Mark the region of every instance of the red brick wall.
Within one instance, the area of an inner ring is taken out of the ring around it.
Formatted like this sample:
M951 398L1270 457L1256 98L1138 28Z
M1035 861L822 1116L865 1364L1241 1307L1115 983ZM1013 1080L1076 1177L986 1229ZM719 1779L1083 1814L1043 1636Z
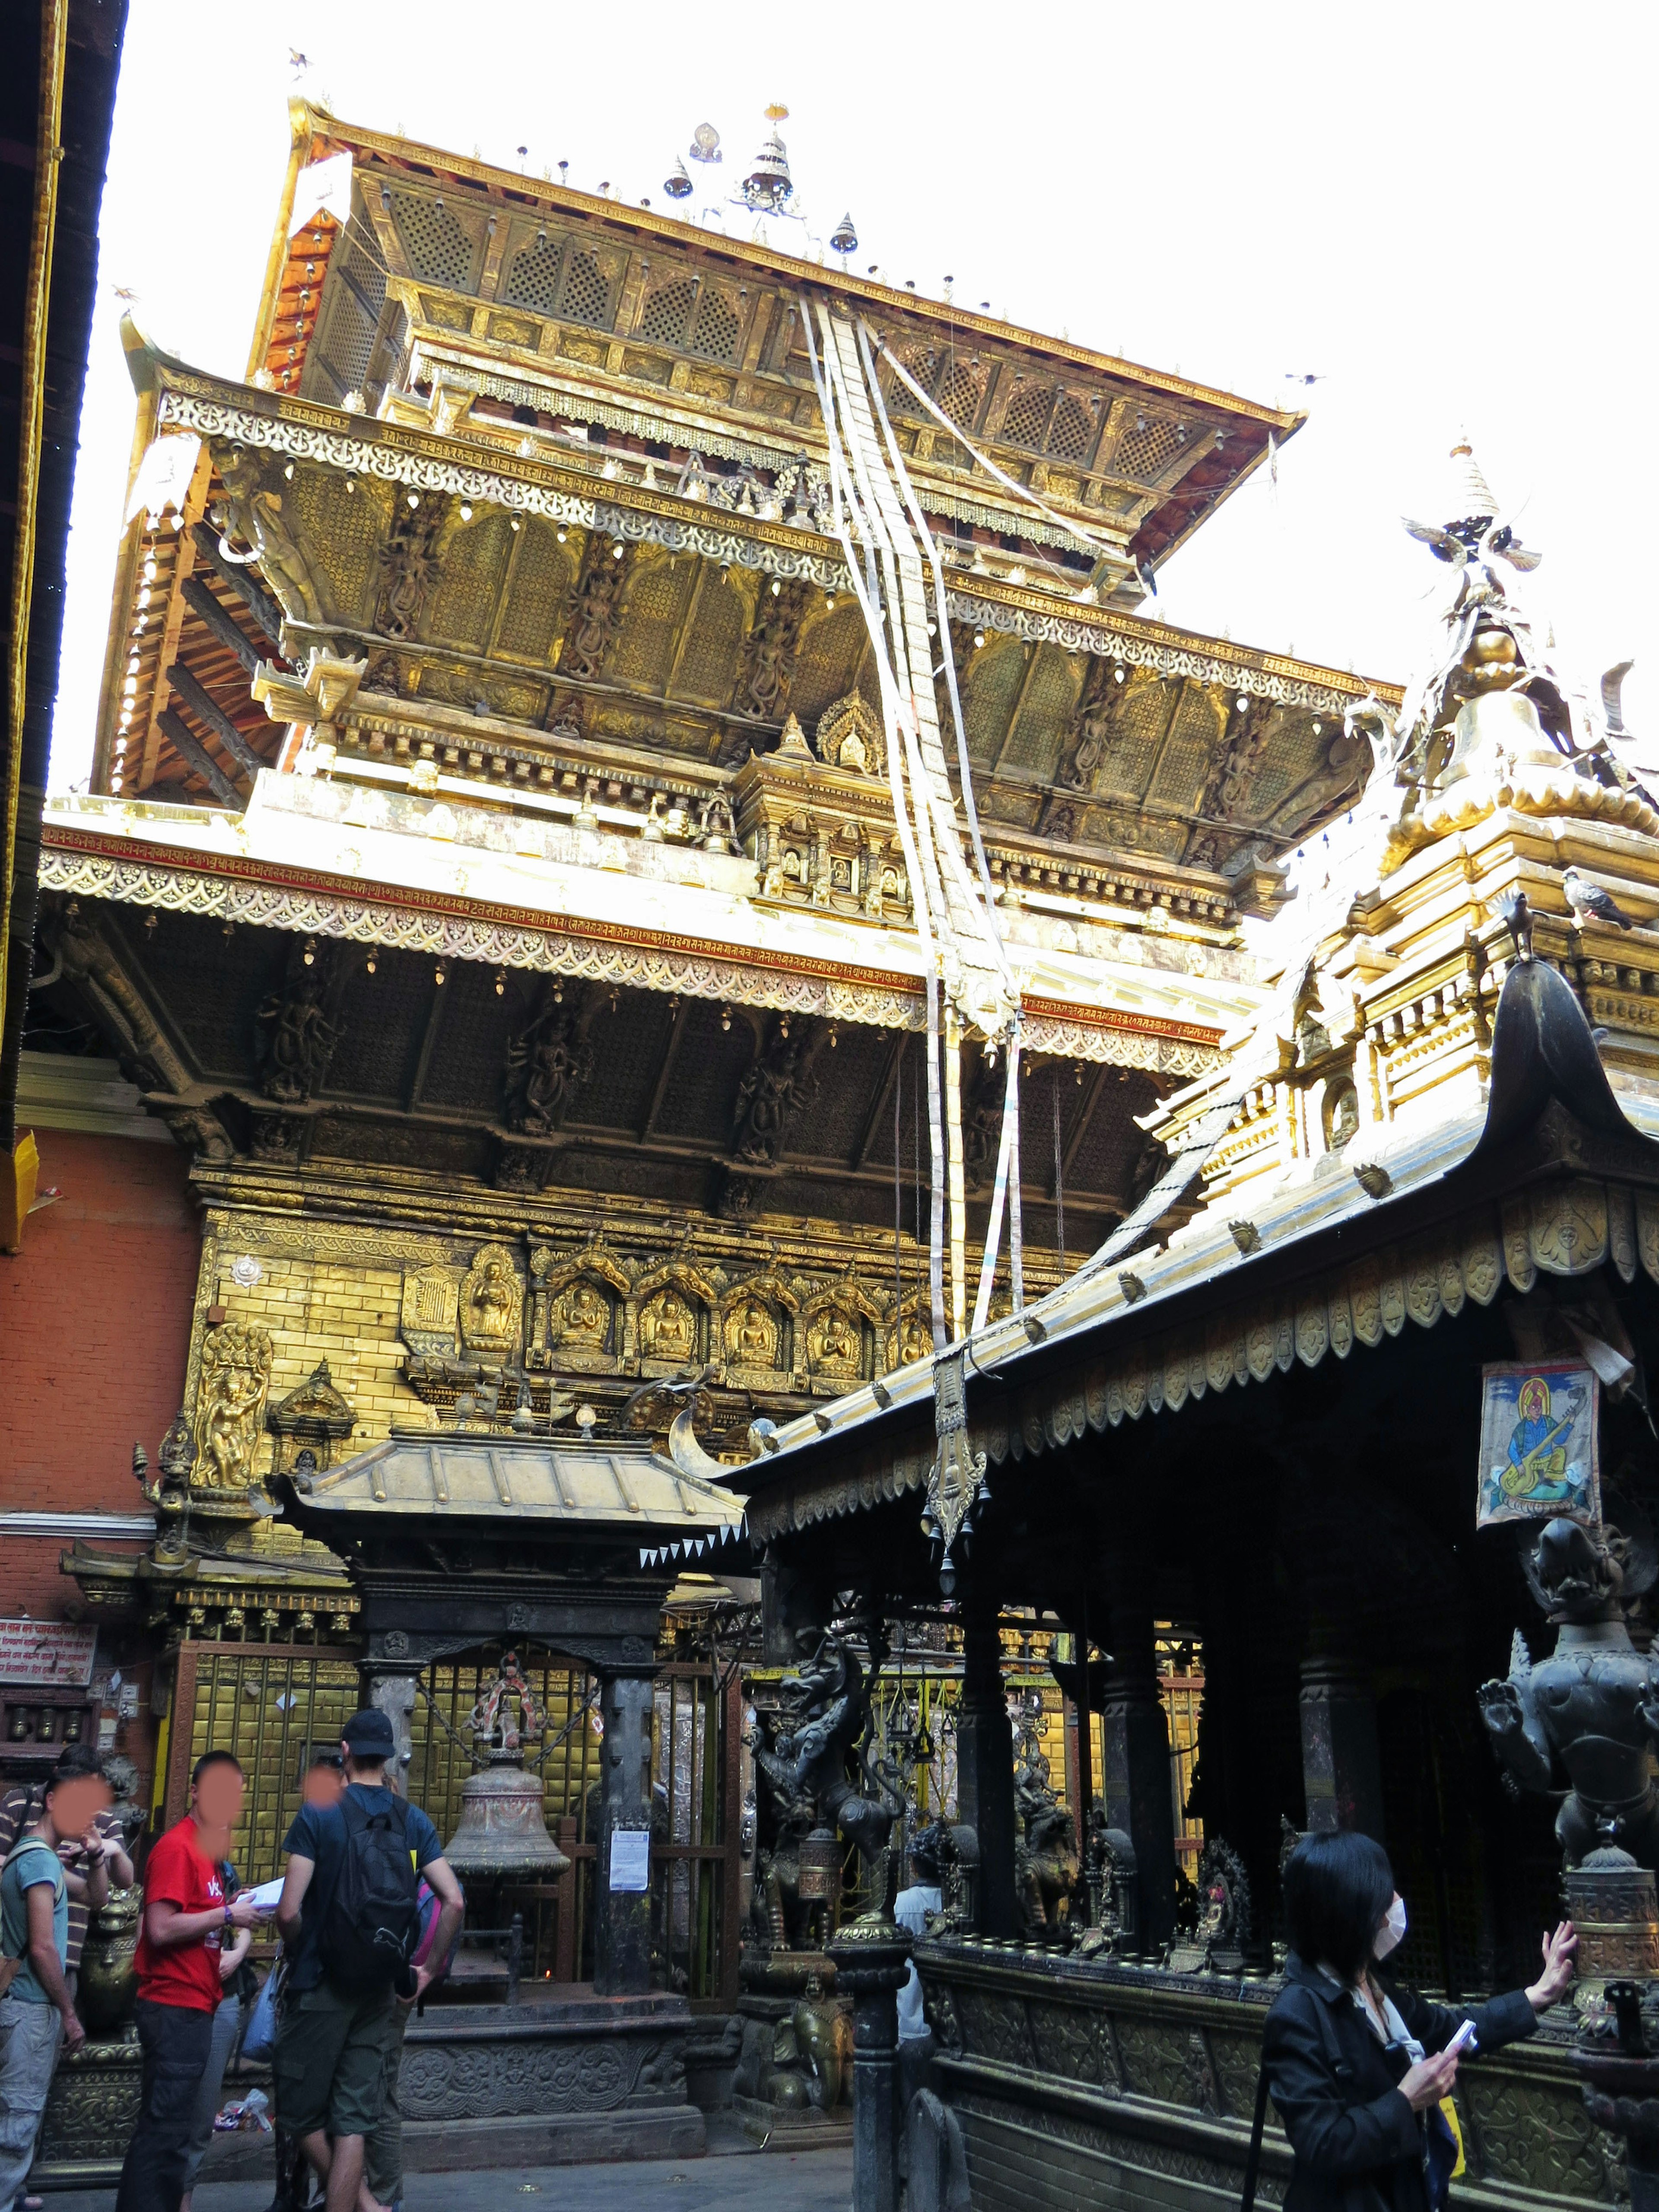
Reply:
M27 1219L21 1255L0 1258L0 1509L132 1512L143 1510L130 1472L133 1442L141 1440L154 1465L161 1437L180 1406L200 1255L199 1215L188 1191L186 1156L171 1145L38 1129L41 1188L59 1187L63 1197ZM73 1583L58 1577L56 1603L32 1603L13 1589L20 1575L34 1585L42 1580L23 1546L9 1546L0 1610L58 1613L76 1594Z

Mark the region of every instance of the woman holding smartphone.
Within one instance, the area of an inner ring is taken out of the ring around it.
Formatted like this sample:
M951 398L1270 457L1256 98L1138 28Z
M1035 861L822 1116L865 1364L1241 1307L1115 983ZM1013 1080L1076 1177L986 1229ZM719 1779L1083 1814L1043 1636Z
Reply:
M1567 1922L1543 1939L1543 1972L1532 1986L1468 2008L1432 2003L1385 1976L1380 1963L1404 1936L1407 1914L1382 1847L1362 1833L1340 1832L1304 1837L1286 1863L1284 1887L1291 1948L1284 1985L1267 2016L1263 2060L1269 2091L1290 2141L1295 2160L1284 2212L1440 2212L1457 2153L1456 2139L1440 2104L1450 2095L1460 2061L1527 2036L1571 1984L1577 1936Z

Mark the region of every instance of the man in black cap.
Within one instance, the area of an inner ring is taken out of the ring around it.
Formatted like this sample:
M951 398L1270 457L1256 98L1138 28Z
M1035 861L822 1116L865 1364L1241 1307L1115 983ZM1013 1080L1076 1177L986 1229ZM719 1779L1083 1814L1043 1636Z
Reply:
M362 2179L364 2142L380 2118L398 2003L413 2004L431 1978L428 1969L408 1963L419 1934L416 1876L421 1872L441 1901L441 1917L432 1955L441 1959L461 1922L462 1895L429 1818L388 1786L386 1771L397 1748L390 1718L376 1709L354 1715L341 1738L347 1781L337 1803L302 1805L283 1841L289 1860L276 1921L289 1956L289 1978L272 2065L277 2116L283 2133L298 2137L307 2160L325 2183L327 2212L356 2212Z

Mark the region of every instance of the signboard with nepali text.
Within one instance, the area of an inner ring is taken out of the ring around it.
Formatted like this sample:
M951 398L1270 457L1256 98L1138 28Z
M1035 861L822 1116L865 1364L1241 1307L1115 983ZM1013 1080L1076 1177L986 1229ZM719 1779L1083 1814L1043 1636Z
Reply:
M86 1687L91 1680L97 1632L95 1626L52 1621L0 1618L0 1682L16 1685Z
M1598 1448L1599 1378L1588 1364L1570 1358L1488 1364L1482 1369L1483 1394L1477 1526L1514 1520L1560 1516L1595 1523L1601 1518Z

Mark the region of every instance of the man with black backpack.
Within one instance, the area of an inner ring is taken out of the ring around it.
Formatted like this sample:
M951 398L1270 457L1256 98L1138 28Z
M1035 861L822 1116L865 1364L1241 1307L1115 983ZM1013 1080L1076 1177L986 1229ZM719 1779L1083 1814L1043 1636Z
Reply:
M422 1873L441 1904L434 1953L441 1958L460 1923L463 1898L430 1819L386 1785L386 1767L396 1749L391 1721L384 1712L368 1709L352 1717L341 1741L348 1781L337 1805L302 1805L284 1840L289 1860L276 1921L289 1953L289 1980L272 2064L277 2115L325 2185L326 2212L356 2212L363 2172L364 2142L380 2118L398 2002L413 2003L432 1978L428 1967L410 1963L421 1935L416 1875Z

